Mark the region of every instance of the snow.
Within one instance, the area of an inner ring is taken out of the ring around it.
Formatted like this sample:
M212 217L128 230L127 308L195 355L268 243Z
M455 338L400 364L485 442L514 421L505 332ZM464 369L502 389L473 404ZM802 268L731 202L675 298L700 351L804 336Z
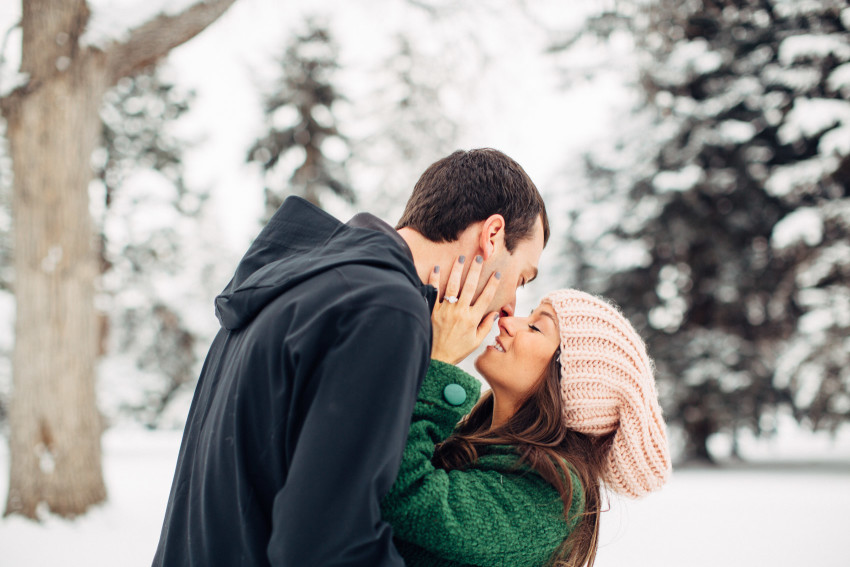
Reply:
M668 487L642 501L626 504L615 501L610 512L604 517L602 538L597 563L600 567L630 565L706 567L711 566L783 567L804 564L832 567L846 566L846 552L839 543L845 539L846 522L842 512L850 501L850 477L846 468L824 470L766 465L760 468L713 471L696 469L676 471Z
M693 111L694 116L701 119L716 117L730 110L739 104L755 97L759 97L763 94L764 88L756 77L744 76L736 79L728 85L726 89L718 95L707 98L697 104Z
M48 249L46 256L42 259L41 266L42 270L46 273L53 273L61 260L63 255L63 248L60 246L53 246Z
M748 142L757 132L756 128L751 122L747 122L736 120L726 120L717 125L718 134L724 142L728 142L739 145Z
M814 343L813 338L833 325L833 319L832 315L828 310L820 309L816 309L804 314L799 318L797 327L800 332L808 336L810 341ZM804 364L797 371L795 379L803 383L808 383L813 390L817 391L821 385L823 369L816 365L808 365ZM802 404L798 407L807 407L807 405L798 399L796 402ZM814 392L810 396L814 398Z
M845 428L833 442L827 435L793 435L784 442L741 435L740 446L755 457L751 465L729 465L719 468L675 468L670 482L660 491L638 501L612 496L609 511L603 512L598 567L634 567L737 567L813 565L820 567L846 567L846 510L850 508L850 432ZM0 519L0 563L5 567L45 567L57 565L96 567L148 567L156 548L181 436L177 431L151 431L129 428L109 430L104 437L104 469L110 501L74 522L47 515L40 524L17 517ZM6 493L8 456L5 444L0 447L0 493Z
M639 240L629 241L623 241L609 234L612 243L606 247L604 240L600 242L600 249L604 250L607 248L607 253L605 256L605 265L611 269L624 271L630 269L640 267L648 267L652 262L652 257L649 251L649 245L645 242Z
M685 312L687 306L682 298L674 298L673 300L663 305L657 306L651 309L648 314L648 319L649 323L653 328L662 329L668 332L673 332L677 330L682 322ZM691 375L692 378L696 375Z
M838 11L846 4L846 0L774 0L772 7L777 17L785 19L790 19L804 17L810 15L823 13L825 5ZM843 22L846 16L842 17Z
M786 117L777 134L781 144L790 144L804 137L811 138L837 124L850 124L850 102L836 99L803 98L798 96L795 100L791 110Z
M821 155L828 156L847 156L850 152L850 120L845 125L833 129L825 133L820 140L818 144L818 151Z
M102 47L113 41L124 41L131 30L149 21L159 15L174 15L178 14L197 2L197 0L87 0L92 13L84 34L80 39L82 45L88 45Z
M723 55L715 51L711 51L708 43L703 37L687 42L679 42L670 54L664 67L656 70L658 81L663 84L674 85L683 84L690 76L709 74L723 66Z
M0 521L0 563L5 567L44 567L58 565L99 567L108 565L149 566L153 556L169 491L181 435L174 431L148 431L127 429L122 431L108 431L104 437L104 472L110 501L75 522L48 515L41 525L19 517L11 517ZM0 450L0 493L5 494L8 481L8 456L5 442Z
M181 216L172 204L176 192L173 185L161 172L153 170L139 170L130 175L122 185L112 205L112 214L107 217L105 231L114 242L110 243L117 248L132 242L138 242L166 228L176 226ZM143 208L144 214L133 214Z
M80 40L81 45L103 48L110 42L125 40L131 30L143 24L158 15L176 15L198 1L196 0L87 0L92 15ZM28 75L18 72L20 64L21 29L18 27L12 30L0 56L0 96L7 94L28 81ZM9 0L0 4L0 22L4 27L0 28L0 38L6 35L7 27L20 19L21 2ZM66 70L72 62L67 56L57 57L56 66L59 71ZM55 39L60 44L67 41L67 34L61 34Z
M791 36L785 39L780 43L778 54L779 61L786 66L803 59L822 59L832 54L838 61L845 61L850 59L850 42L845 34L820 35L803 34Z
M25 85L28 81L28 75L19 72L21 57L21 46L22 30L20 26L15 24L20 20L21 3L8 1L0 3L0 39L7 35L6 41L0 44L0 93L0 97L5 96L16 88Z
M56 59L55 65L57 70L61 72L67 70L70 66L71 62L71 58L65 56L61 56Z
M821 215L815 207L804 207L795 210L787 215L775 225L771 238L771 244L774 249L783 249L792 246L801 241L811 247L817 246L822 241L824 227Z
M584 207L576 221L575 232L582 240L589 241L594 241L610 231L610 229L617 225L619 216L622 214L622 210L618 203L609 203L594 204Z
M694 163L678 171L664 171L657 174L653 179L653 185L659 193L676 192L686 192L705 179L705 174L702 168Z
M809 341L803 341L797 340L792 342L783 349L777 359L776 370L772 382L775 388L780 389L788 388L790 385L798 368L811 353L812 347Z
M810 159L797 162L791 165L775 167L765 184L766 191L771 195L782 198L788 197L797 192L806 192L815 187L820 180L834 171L838 164L837 160L832 157L824 158L817 156Z
M802 287L812 287L821 283L831 275L835 270L836 266L846 266L850 257L850 244L843 241L838 241L828 246L818 249L810 264L797 274L798 284Z
M786 68L775 64L769 64L764 67L761 76L766 85L776 85L788 87L798 93L809 92L816 86L820 80L820 73L816 68L802 66Z
M832 71L827 79L827 86L829 90L834 92L844 89L850 89L850 63L846 63L837 67Z
M721 67L723 60L721 54L709 50L709 43L705 40L701 38L685 43L681 43L679 47L675 48L668 62L670 65L682 67L699 75L703 75L708 74Z

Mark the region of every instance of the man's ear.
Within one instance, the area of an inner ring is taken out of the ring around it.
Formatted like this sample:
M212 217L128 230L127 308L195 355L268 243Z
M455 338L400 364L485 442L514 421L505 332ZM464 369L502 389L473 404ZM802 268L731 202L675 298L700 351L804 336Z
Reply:
M479 247L484 260L489 259L500 247L504 247L505 237L505 221L502 215L498 214L494 214L489 217L483 222L481 232L479 238Z

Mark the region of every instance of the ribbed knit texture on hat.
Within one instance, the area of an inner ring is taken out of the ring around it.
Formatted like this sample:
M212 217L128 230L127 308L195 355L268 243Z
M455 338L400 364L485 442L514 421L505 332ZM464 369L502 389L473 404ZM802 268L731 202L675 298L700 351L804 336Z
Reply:
M577 290L558 290L547 295L543 300L554 308L559 324L560 339L561 389L563 404L563 418L565 426L582 433L597 436L615 432L613 443L608 455L606 470L602 480L616 492L637 498L661 487L671 473L671 463L662 411L658 402L652 363L641 338L620 311L605 300Z

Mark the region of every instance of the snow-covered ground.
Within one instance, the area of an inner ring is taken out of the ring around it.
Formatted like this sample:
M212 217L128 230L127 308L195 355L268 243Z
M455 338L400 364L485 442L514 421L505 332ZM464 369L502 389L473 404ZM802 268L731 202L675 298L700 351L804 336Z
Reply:
M847 512L850 508L850 454L847 434L834 443L815 437L808 445L832 450L816 464L807 458L775 465L761 459L751 465L712 469L678 469L669 484L660 492L640 501L613 498L609 511L603 515L602 538L597 567L777 567L807 565L822 567L846 567L850 562L846 550ZM110 499L108 503L75 522L49 517L40 525L17 517L0 520L0 564L4 567L117 567L150 566L158 537L180 440L179 431L110 430L104 437L105 471ZM6 494L8 467L6 443L0 444L0 494ZM761 456L767 456L771 448L763 444Z
M0 564L4 567L48 567L61 566L115 567L150 566L157 543L181 437L179 431L112 430L104 436L104 465L109 501L76 521L66 521L51 515L39 524L17 517L0 520ZM8 446L3 442L0 446L0 494L5 495L8 484Z

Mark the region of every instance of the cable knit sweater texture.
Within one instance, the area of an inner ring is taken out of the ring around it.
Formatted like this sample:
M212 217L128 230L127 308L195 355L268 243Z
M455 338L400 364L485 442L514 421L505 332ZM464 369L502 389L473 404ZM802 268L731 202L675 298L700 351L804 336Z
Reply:
M393 526L396 546L409 567L490 566L530 567L546 565L558 547L575 527L584 508L583 492L576 474L571 475L574 489L569 525L565 519L563 503L554 487L527 466L518 466L518 455L512 447L493 447L468 469L448 471L434 467L431 462L435 447L452 433L457 422L472 409L480 394L480 382L455 366L432 360L416 402L410 430L397 480L381 504L383 516ZM467 396L459 402L456 385L450 400L460 405L450 404L444 393L450 384L461 385Z

